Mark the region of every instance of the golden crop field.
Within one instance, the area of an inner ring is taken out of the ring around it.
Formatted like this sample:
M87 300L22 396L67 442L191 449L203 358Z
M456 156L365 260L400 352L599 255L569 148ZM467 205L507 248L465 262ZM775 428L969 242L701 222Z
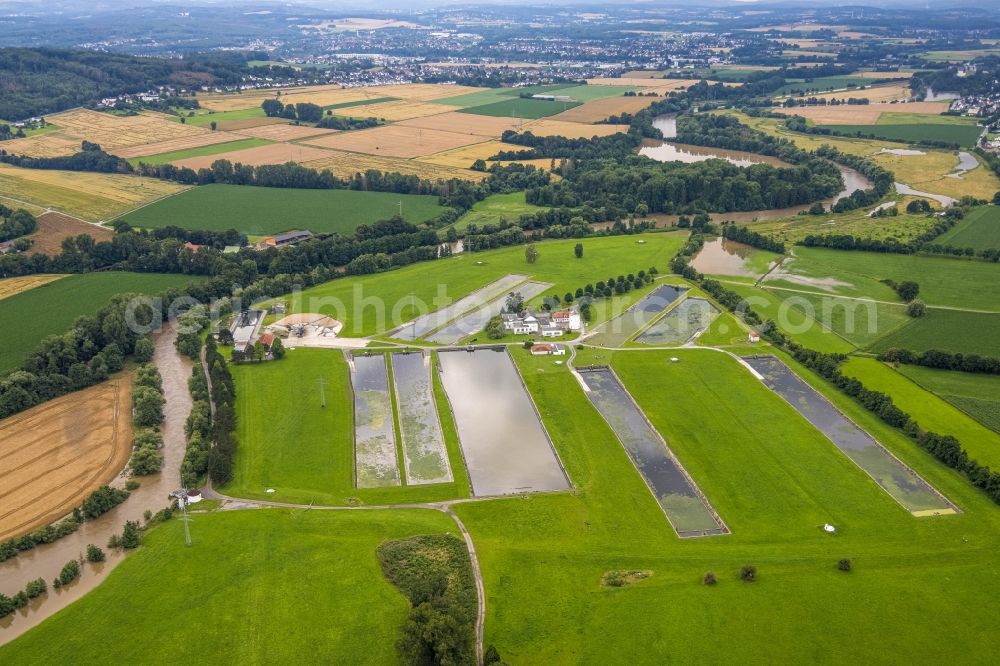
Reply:
M342 88L337 84L290 88L282 88L254 90L236 94L214 94L199 96L199 101L202 107L212 111L221 112L248 109L258 107L266 99L279 98L284 104L304 102L317 104L323 106L387 97L393 97L414 101L424 101L449 97L484 90L481 88L452 85L420 84L406 84L349 88ZM350 115L363 115L359 113Z
M490 140L453 149L417 158L417 161L422 162L466 169L479 159L487 160L491 157L502 151L516 150L520 147L511 144L507 144L497 140Z
M334 115L349 117L375 117L391 121L399 121L439 114L460 109L460 107L434 103L401 99L396 101L390 101L369 105L353 106L333 110Z
M551 120L575 122L580 123L596 123L602 121L611 116L626 113L634 114L655 102L659 98L646 96L617 96L587 102L579 106L572 108L550 117Z
M850 75L864 78L881 79L905 79L913 77L913 71L897 71L889 72L867 71L856 71Z
M355 152L396 157L417 157L436 153L483 141L482 137L430 129L397 125L387 125L371 129L349 132L308 140L309 145Z
M118 156L127 159L143 156L155 155L240 140L243 136L223 131L203 133L163 141L116 149L114 153Z
M889 102L908 99L910 95L910 88L906 85L894 83L880 86L875 86L861 90L857 89L844 91L813 94L807 96L819 99L846 99L850 98L869 99L872 103Z
M127 377L108 381L52 400L0 421L0 452L5 462L0 480L0 540L22 534L59 519L68 513L96 488L111 481L127 464L131 450L130 396L132 380Z
M364 89L377 94L373 96L389 96L407 100L414 100L423 101L436 100L489 90L485 88L457 85L451 85L419 83L415 84L406 84L379 86L374 86Z
M647 91L663 92L685 88L697 82L696 81L685 79L667 79L629 78L602 78L587 79L587 85L604 85L621 86L643 88Z
M138 205L182 191L188 188L172 182L129 175L49 170L26 169L0 164L0 197L27 202L41 207L62 211L89 221L102 221L110 219Z
M577 138L590 138L594 136L608 136L629 130L627 125L587 124L575 122L570 122L553 118L548 118L534 121L524 124L523 131L529 131L538 136L561 136L572 139Z
M288 123L287 119L262 116L261 117L224 121L218 123L218 129L225 131L234 131L271 125L283 125Z
M7 278L0 279L0 300L14 295L57 280L66 276L59 274L37 274L33 275Z
M329 156L305 163L304 166L319 170L329 169L335 176L342 178L351 178L357 173L363 173L371 169L387 172L396 172L406 175L413 175L430 180L442 180L457 179L478 181L487 177L485 173L457 167L399 158L334 151L326 151Z
M192 157L179 160L173 163L179 167L187 167L196 171L202 168L209 168L215 161L224 159L236 163L255 166L264 165L283 164L287 162L305 162L322 158L326 155L327 151L323 149L300 144L280 143L275 143L261 146L211 155Z
M162 142L189 137L211 134L211 130L170 121L162 114L149 114L145 113L134 116L120 116L81 109L77 109L52 116L51 120L62 129L52 134L97 143L110 152L130 147Z
M81 139L64 136L57 132L51 132L30 137L5 141L3 147L8 153L33 157L53 157L71 155L81 150Z
M504 131L516 129L520 125L518 121L505 117L486 116L467 113L448 112L401 121L397 125L402 126L441 130L455 133L475 135L486 138L499 138Z
M293 125L287 124L271 124L246 128L235 131L237 135L245 136L276 141L293 141L305 138L336 133L338 130L324 129L303 125Z

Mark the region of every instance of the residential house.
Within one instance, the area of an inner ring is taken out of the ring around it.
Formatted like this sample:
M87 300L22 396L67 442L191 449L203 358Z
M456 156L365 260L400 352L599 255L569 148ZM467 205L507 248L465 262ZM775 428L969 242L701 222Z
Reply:
M573 308L552 313L546 312L534 312L527 310L519 314L505 313L501 315L502 322L505 329L515 334L539 334L543 337L560 337L568 331L580 331L581 321L578 310Z

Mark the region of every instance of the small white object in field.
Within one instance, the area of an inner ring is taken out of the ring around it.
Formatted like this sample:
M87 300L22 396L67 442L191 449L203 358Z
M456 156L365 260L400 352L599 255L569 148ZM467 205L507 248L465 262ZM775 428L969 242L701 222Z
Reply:
M836 531L836 527L828 523L824 524L823 528L825 532L830 533L835 533Z
M673 363L675 363L679 362L679 358L675 357L671 357L670 361Z
M271 488L267 488L265 492L269 494L274 493L275 491L275 489Z

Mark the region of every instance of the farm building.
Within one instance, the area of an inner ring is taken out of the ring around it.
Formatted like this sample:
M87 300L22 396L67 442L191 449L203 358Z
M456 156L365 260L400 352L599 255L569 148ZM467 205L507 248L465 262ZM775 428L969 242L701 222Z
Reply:
M244 310L235 317L231 328L234 344L234 349L240 352L244 352L253 340L266 313L262 310Z
M760 337L758 333L754 332L750 332L748 335L748 339L750 343L756 343L760 341Z
M312 237L311 231L303 230L295 230L267 237L261 241L262 248L275 247L281 247L293 245Z
M516 334L539 334L545 337L558 337L569 331L579 331L581 323L579 313L575 308L551 313L545 312L535 313L529 310L519 314L505 313L501 315L504 329Z
M560 356L565 355L566 351L565 347L562 345L554 343L540 343L531 346L531 354L535 356L550 355Z

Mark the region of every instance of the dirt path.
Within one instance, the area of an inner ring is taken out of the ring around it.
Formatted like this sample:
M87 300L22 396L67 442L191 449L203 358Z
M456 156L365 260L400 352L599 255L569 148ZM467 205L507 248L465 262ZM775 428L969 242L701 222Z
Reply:
M0 592L11 596L22 590L28 581L41 577L50 583L68 561L81 557L89 543L104 548L112 534L119 533L126 520L142 521L146 509L155 512L167 506L168 493L178 488L180 468L185 448L184 424L192 406L187 384L191 372L192 362L178 354L174 346L177 334L176 323L171 323L153 337L155 347L154 362L161 373L165 398L163 434L163 465L161 473L140 478L141 486L122 504L95 520L84 522L77 531L53 543L34 548L0 564ZM83 566L80 578L58 591L51 589L26 607L0 620L0 645L7 643L94 589L125 558L120 551L106 550L107 562Z

